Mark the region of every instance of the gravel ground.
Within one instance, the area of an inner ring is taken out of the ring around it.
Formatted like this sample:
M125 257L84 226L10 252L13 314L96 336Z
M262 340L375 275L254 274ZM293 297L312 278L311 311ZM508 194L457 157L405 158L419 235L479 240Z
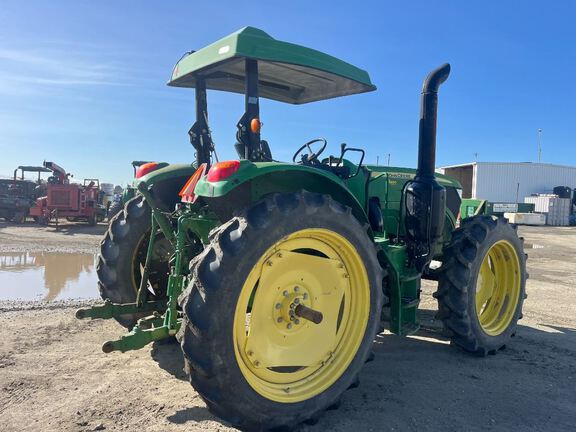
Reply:
M363 369L360 387L346 392L340 409L327 412L316 426L303 426L300 431L474 431L486 430L566 431L576 429L576 301L575 296L576 228L525 227L520 229L528 244L537 246L528 250L530 279L527 287L528 297L517 336L506 349L486 358L472 357L453 347L440 336L438 323L433 318L436 305L432 295L435 286L429 282L424 285L422 315L424 329L416 336L401 338L384 333L378 336L374 344L376 359ZM0 431L209 431L234 430L208 412L203 402L186 380L179 348L176 344L155 344L137 352L102 354L101 343L122 334L122 329L112 321L79 321L74 318L74 309L92 302L68 300L56 303L0 302ZM0 252L37 250L81 252L95 252L105 224L92 228L80 224L63 226L61 232L29 225L22 227L0 224Z

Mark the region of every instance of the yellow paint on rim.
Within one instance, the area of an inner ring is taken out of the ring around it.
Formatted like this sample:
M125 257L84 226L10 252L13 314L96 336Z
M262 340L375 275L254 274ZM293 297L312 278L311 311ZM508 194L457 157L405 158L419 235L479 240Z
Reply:
M496 336L504 332L510 324L514 316L520 296L521 286L521 276L520 261L516 251L511 243L505 240L500 240L491 246L483 259L478 276L475 295L476 311L480 324L484 332L491 336Z
M265 398L282 403L295 403L309 399L325 391L342 376L354 358L364 336L370 311L370 288L366 268L355 247L340 234L325 229L311 228L295 232L271 246L253 267L242 288L235 311L233 337L236 359L243 376L254 390ZM322 323L316 324L295 315L292 311L299 303L323 313Z

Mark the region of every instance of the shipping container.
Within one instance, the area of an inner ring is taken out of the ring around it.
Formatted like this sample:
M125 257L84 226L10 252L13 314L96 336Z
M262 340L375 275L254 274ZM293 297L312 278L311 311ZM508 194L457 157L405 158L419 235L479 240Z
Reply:
M568 226L570 215L572 212L572 203L570 198L559 198L555 195L547 194L541 194L541 195L525 197L524 201L527 203L531 203L535 205L535 211L547 215L547 224L554 226Z

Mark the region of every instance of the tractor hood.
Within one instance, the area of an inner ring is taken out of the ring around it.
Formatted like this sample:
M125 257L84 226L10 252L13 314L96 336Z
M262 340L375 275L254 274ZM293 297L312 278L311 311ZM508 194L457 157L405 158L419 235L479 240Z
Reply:
M195 88L197 76L203 76L206 82L206 88L244 94L245 90L245 58L258 60L259 78L259 92L261 97L294 104L300 104L376 90L367 72L334 57L312 49L274 39L263 31L252 27L246 27L206 47L185 56L176 64L168 86Z

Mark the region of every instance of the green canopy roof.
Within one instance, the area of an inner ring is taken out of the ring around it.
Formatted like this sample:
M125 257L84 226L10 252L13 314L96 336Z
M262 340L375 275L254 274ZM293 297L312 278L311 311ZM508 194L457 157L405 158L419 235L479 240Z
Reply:
M168 85L178 87L195 87L196 77L200 75L206 79L206 88L239 93L244 93L245 65L244 59L249 58L258 60L259 70L259 93L261 97L295 104L299 104L376 90L367 72L339 59L312 49L274 39L266 33L253 27L246 27L210 45L184 57L176 65Z

